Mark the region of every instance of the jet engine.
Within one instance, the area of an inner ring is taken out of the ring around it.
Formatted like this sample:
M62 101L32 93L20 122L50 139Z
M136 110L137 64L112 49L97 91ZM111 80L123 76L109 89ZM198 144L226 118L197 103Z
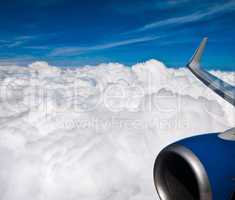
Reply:
M192 137L183 140L170 145L161 151L156 160L154 168L154 181L160 200L231 200L235 200L235 129L231 129L221 134L209 134Z

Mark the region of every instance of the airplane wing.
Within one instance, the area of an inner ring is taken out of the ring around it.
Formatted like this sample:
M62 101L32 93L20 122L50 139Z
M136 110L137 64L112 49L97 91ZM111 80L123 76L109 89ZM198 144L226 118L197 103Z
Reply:
M235 106L235 87L229 84L215 76L201 68L200 63L201 58L208 39L209 38L204 38L201 43L197 50L195 52L193 56L187 65L187 66L193 74L207 86L210 88L224 99L230 103L234 106Z

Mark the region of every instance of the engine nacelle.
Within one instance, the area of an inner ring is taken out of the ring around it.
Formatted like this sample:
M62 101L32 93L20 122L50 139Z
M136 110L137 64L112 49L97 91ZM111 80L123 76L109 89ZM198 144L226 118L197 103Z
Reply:
M235 129L231 129L221 134L209 134L197 136L185 139L170 145L161 151L156 160L154 168L154 182L160 199L165 200L235 200Z

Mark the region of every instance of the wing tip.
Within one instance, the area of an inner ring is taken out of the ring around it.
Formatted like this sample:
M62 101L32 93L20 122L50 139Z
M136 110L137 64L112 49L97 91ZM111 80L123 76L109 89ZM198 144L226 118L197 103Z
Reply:
M208 40L208 37L204 37L201 42L199 46L196 50L192 57L187 65L187 67L191 68L200 67L200 63L202 55L204 51L206 44Z

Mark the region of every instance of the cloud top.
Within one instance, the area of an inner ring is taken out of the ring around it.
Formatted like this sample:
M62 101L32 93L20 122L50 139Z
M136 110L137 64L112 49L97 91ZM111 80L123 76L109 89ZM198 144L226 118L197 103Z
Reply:
M64 69L52 66L45 62L37 62L25 67L12 66L8 67L0 67L0 131L0 199L7 200L55 200L69 200L82 199L86 200L125 199L131 200L144 199L157 199L152 178L152 170L154 161L157 154L165 145L182 138L206 132L221 131L234 125L234 109L222 99L209 90L202 84L186 69L170 69L157 60L151 60L129 67L116 63L101 64L96 66L85 66L81 68L68 68ZM223 72L217 71L213 73L234 85L234 72Z

